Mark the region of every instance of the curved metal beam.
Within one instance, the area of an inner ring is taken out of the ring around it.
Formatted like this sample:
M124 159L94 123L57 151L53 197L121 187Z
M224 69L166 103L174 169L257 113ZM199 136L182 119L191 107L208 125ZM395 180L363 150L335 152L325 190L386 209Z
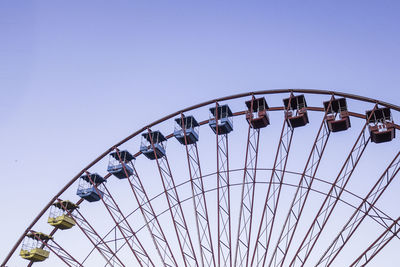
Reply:
M191 106L168 115L147 125L136 131L108 149L85 167L60 190L37 215L18 239L8 254L1 265L2 266L6 264L22 241L25 236L33 227L55 201L84 173L106 156L116 147L118 147L141 133L151 127L185 112L192 110L221 101L231 100L254 95L280 94L285 93L301 93L319 95L330 95L339 96L355 100L378 104L382 106L390 108L396 111L400 112L400 106L395 105L382 101L371 98L360 96L358 95L328 90L312 89L272 89L270 90L266 90L256 91L233 95L215 99ZM396 129L400 129L400 125L396 125Z
M378 223L386 230L390 225L387 225L374 215L368 212L367 216ZM337 186L337 188L350 195L358 199L359 200L363 200L363 198L347 190ZM323 196L327 196L329 193L318 190L314 188L311 188L310 191L314 192ZM315 177L313 179L318 182L320 182L332 186L334 183ZM378 208L378 212L387 217L386 221L392 224L395 220L382 212ZM355 210L358 208L343 199L337 199L342 203L346 204ZM298 187L298 184L283 182L282 185L292 187ZM302 176L303 174L298 172L286 170L286 173ZM165 192L161 192L150 200L151 201L163 196ZM191 181L189 180L176 185L177 189L178 188L185 185ZM219 190L216 187L207 190L203 193L208 193ZM258 168L257 171L272 171L272 169L268 168ZM158 217L170 211L166 209L160 213L156 216ZM235 169L230 172L235 172L239 171L241 172L245 169L243 168ZM192 199L192 196L182 200L181 203L183 203ZM255 182L258 184L268 185L271 182ZM230 185L234 187L243 185L241 182ZM138 228L137 233L147 226L145 224ZM210 177L217 174L214 172L202 177ZM136 212L140 208L138 208L128 215L127 214L127 218ZM111 229L105 237L112 233L114 229ZM302 189L308 189L308 186L302 185ZM305 175L309 178L313 176ZM275 170L278 171L284 171L282 170ZM375 205L373 207L377 209ZM110 242L115 240L111 240Z

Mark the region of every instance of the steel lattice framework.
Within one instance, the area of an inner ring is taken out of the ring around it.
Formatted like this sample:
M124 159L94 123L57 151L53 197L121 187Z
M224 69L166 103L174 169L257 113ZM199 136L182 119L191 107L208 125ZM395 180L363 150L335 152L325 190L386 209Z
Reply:
M82 170L53 197L22 234L3 261L1 266L40 265L44 259L52 266L309 266L345 266L386 265L397 261L400 244L400 217L395 205L390 205L398 195L396 191L397 176L400 170L400 152L395 133L400 127L395 122L399 117L400 107L370 98L332 91L301 89L280 89L252 92L215 99L178 111L140 129L111 147ZM82 192L82 181L86 183L87 195L72 202L66 200L75 198L76 186ZM138 151L134 146L142 135L147 139L148 145ZM114 162L109 164L105 176L101 176L108 154ZM51 206L59 212L47 220L46 216ZM165 125L172 125L172 119L179 126L171 133ZM65 226L59 226L53 221L67 218ZM160 129L168 135L159 138ZM232 112L229 107L242 107ZM166 151L166 141L171 143ZM83 246L77 249L77 241Z
M217 163L217 218L218 248L217 256L218 260L218 266L232 266L232 253L231 226L230 189L229 170L229 166L228 133L219 135L220 127L217 119L216 121L216 139L217 149L216 151ZM218 117L218 102L215 102L216 117Z
M265 198L265 202L262 214L257 237L256 244L253 255L251 264L264 266L265 264L267 251L269 246L273 229L274 221L278 205L281 190L283 183L283 179L285 174L287 161L289 156L289 153L294 131L292 127L284 120L282 128L281 135L278 146L272 171L267 193Z
M254 129L249 124L247 144L245 160L243 183L241 196L241 200L239 216L238 233L235 256L234 266L242 266L245 262L247 265L249 254L250 240L251 236L254 200L256 177L257 164L260 134L260 129Z
M207 204L204 187L202 176L198 149L196 143L189 144L187 134L185 129L183 129L184 135L184 142L187 155L188 167L191 185L194 209L195 210L196 224L199 246L200 244L200 253L202 266L215 266L215 259L211 232L210 228ZM181 112L181 123L183 126L184 120L183 115Z

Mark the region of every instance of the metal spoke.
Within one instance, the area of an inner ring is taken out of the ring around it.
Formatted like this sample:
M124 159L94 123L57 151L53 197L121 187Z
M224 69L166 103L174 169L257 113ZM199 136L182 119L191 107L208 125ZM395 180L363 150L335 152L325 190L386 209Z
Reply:
M320 265L325 262L327 267L331 264L357 229L362 222L366 217L372 208L388 187L398 173L400 169L400 151L392 161L367 195L363 200L344 226L341 231L327 249L322 256L316 265Z
M129 175L123 162L119 151L116 147L116 151L120 163L123 168L125 175L128 179L131 188L139 207L145 222L146 222L147 228L152 238L153 243L164 266L178 266L170 246L166 238L163 230L161 226L153 208L143 185L135 167L132 162L127 163L131 167L133 171L132 175Z
M367 119L355 143L332 186L329 191L312 223L299 247L298 248L296 253L289 266L296 266L296 264L303 265L308 258L320 235L331 215L342 193L353 173L371 138L369 135L367 138L367 126L374 112L370 115ZM373 112L378 106L375 105Z
M216 266L212 239L211 234L207 205L204 188L198 150L197 143L188 144L188 139L185 126L183 128L185 148L187 156L189 174L191 183L193 204L195 212L197 233L198 235L198 240L200 247L200 251L202 266ZM184 125L184 117L182 112L181 115L181 125Z
M34 235L37 240L43 244L41 245L46 247L53 253L68 266L72 267L76 266L80 267L83 266L80 262L75 259L75 258L56 242L52 239L48 241L45 241L41 239L39 235L35 232L31 230L30 232Z
M391 224L374 242L351 264L350 267L363 266L367 265L391 240L395 237L399 235L400 231L400 224L399 226L400 216L396 221Z
M189 232L186 221L181 204L180 203L179 197L172 174L166 155L162 157L158 157L150 129L148 129L149 136L151 145L153 149L156 161L162 182L165 194L170 210L171 217L178 240L179 245L185 266L198 266L198 263Z
M73 212L71 212L63 206L61 198L57 200L63 208L67 213L75 222L78 227L103 257L107 263L113 266L125 266L116 254L116 250L114 252L104 240L91 225L78 209Z
M272 253L271 259L268 266L282 266L292 241L300 219L301 215L306 203L312 185L323 155L327 143L329 139L330 133L325 120L327 114L326 110L321 123L303 172L299 182L299 185L294 196L276 245ZM333 98L332 96L327 110L329 110Z
M130 249L134 255L140 266L155 266L151 259L142 245L140 241L137 237L135 233L123 214L118 205L105 185L103 184L105 191L103 196L100 192L96 185L90 177L89 172L88 175L90 182L96 190L97 194L101 196L101 200L112 218L123 238L128 245Z
M252 128L250 123L249 123L246 153L241 198L238 228L238 234L236 246L234 266L248 266L252 224L254 200L256 176L259 142L260 129L256 129Z
M264 266L265 264L271 236L272 233L281 190L291 145L293 137L294 130L284 118L278 146L267 192L258 231L251 263L251 266Z
M215 105L216 115L216 138L217 174L217 197L218 201L217 205L218 221L217 225L218 237L218 266L232 266L231 239L231 223L230 200L230 192L229 167L228 134L219 135L218 112L218 104L216 101Z

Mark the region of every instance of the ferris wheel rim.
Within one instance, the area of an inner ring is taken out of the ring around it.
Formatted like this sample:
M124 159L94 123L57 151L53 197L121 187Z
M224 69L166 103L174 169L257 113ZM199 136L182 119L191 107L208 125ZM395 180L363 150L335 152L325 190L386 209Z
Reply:
M292 93L301 93L313 95L325 95L342 97L362 102L365 102L389 108L400 113L400 106L395 105L387 102L375 99L354 94L345 93L333 90L313 89L270 89L268 90L263 90L246 92L213 99L176 111L149 124L144 126L123 139L109 148L86 166L75 176L60 190L56 194L40 212L22 234L10 251L3 262L1 266L6 264L22 241L25 236L34 226L57 199L71 186L75 183L80 176L115 149L147 130L180 114L206 106L215 103L252 96ZM351 116L360 118L365 116L363 114L353 113L349 115ZM311 107L311 110L316 111L324 111L321 109ZM399 125L395 124L396 129L400 129ZM239 112L235 116L244 114ZM105 178L109 177L111 175L107 174ZM276 109L280 111L284 109Z

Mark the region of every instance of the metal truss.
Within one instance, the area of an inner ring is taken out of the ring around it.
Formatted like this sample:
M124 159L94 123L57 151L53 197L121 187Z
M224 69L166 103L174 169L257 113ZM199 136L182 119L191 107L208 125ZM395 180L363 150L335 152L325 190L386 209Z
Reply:
M174 227L177 237L183 260L185 266L198 266L198 262L191 239L179 197L168 161L167 157L166 155L160 158L157 155L153 140L150 129L148 127L148 131L151 145L153 149L159 172L162 182L165 194L169 208Z
M249 123L247 145L244 170L240 209L238 228L238 234L236 246L234 266L247 266L249 259L250 241L251 239L252 223L255 189L257 165L259 142L260 129L256 129L252 128L250 122ZM251 104L250 109L252 113L253 104Z
M77 266L79 267L84 266L78 261L69 253L62 247L53 239L46 241L42 240L39 235L38 236L36 232L31 230L30 232L32 233L39 242L41 242L43 247L46 247L53 253L68 266L72 267Z
M216 119L216 138L217 172L217 196L218 202L217 206L218 220L217 226L218 236L218 266L232 266L231 239L231 228L230 205L230 192L229 167L228 134L219 135L219 130L218 119ZM216 101L216 113L215 117L218 118L218 104Z
M165 236L163 229L162 229L157 216L151 204L148 196L145 190L140 178L134 165L130 160L129 164L133 171L132 175L129 175L127 171L124 163L119 152L118 148L115 148L119 161L129 182L131 188L149 232L152 237L153 243L164 266L178 266L170 246Z
M395 157L379 179L367 195L363 200L344 226L341 231L327 249L319 260L317 265L323 265L325 262L325 266L331 265L332 263L343 248L373 207L396 176L400 169L400 151Z
M379 216L383 216L388 220L386 221L391 221L391 224L394 220L391 217L381 211L377 208L375 209L379 212ZM390 224L387 226L383 224L375 218L375 215L369 214L367 214L367 216L376 221L383 227L385 228L390 227ZM324 192L320 191L315 188L313 188L310 190L320 195L326 196L328 192ZM338 200L347 205L348 205L353 208L356 209L356 207L351 205L351 203L347 202L342 198ZM289 186L295 188L299 185L296 184L286 183L284 181L283 186ZM315 179L316 180L320 182L324 182L330 185L332 185L332 183L319 179L316 176ZM187 198L182 200L182 202L189 201L193 198L189 197ZM268 183L264 182L257 181L259 182L255 182L260 185L264 185ZM162 214L169 211L169 208L164 209L160 214ZM236 186L240 186L243 184L241 183L237 184L231 184L231 187ZM208 192L212 191L217 190L216 188L212 188L207 190ZM289 172L293 174L301 175L301 173L299 173L288 171ZM243 168L234 170L235 171L242 171L245 169ZM178 188L186 183L182 183L184 184L177 185L177 189ZM138 228L140 229L145 228L145 225L142 226ZM357 196L356 197L360 200L362 200L362 198ZM345 191L345 192L350 193L352 193L346 190ZM107 242L110 242L114 240L111 240ZM264 170L266 169L262 169L260 170ZM201 194L203 193L198 193Z
M330 132L325 119L328 111L326 111L320 126L312 148L303 172L300 179L299 184L291 204L276 245L272 253L271 259L268 266L282 266L284 262L299 222L302 212L304 208L320 163L328 141L329 140ZM327 110L329 110L333 98L332 96ZM264 257L263 266L265 262L265 255Z
M265 264L271 236L273 229L275 216L277 209L281 190L285 173L294 131L294 130L288 123L286 119L284 119L279 142L269 183L259 227L251 262L251 266L264 266Z
M114 266L125 266L116 254L116 251L113 251L110 247L97 232L86 219L78 209L74 210L74 212L70 212L62 203L60 199L57 199L62 207L67 213L75 222L78 227L103 257L109 265Z
M391 181L397 167L393 165L384 178L380 180L380 184L373 188L368 195L357 203L358 209L347 221L345 226L339 234L335 233L335 239L320 259L319 265L335 263L335 256L343 252L343 247L347 245L346 242L361 230L358 224L365 223L364 214L384 226L386 230L356 261L353 266L365 265L393 238L398 238L399 219L395 221L387 215L383 214L374 204ZM399 112L400 107L392 104L369 98L345 93L322 90L298 89L277 89L244 93L215 99L191 106L153 122L133 133L109 148L91 162L61 188L49 201L26 228L17 240L0 265L6 266L11 258L17 255L16 251L25 237L43 217L54 202L70 189L85 172L97 164L114 149L128 142L147 129L167 121L181 112L187 112L223 101L237 100L241 98L256 95L299 93L317 95L338 96L362 103L378 104L384 107ZM324 145L329 136L329 132L322 128L322 132L318 134L316 143L313 148L298 188L286 221L276 247L266 246L270 236L270 229L263 225L261 231L266 229L265 237L256 237L262 241L254 243L254 252L251 263L245 262L254 266L263 263L264 252L268 252L267 258L273 257L269 265L282 265L287 253L309 192L314 190L311 185L324 149ZM113 237L106 238L108 234L103 239L79 212L74 212L72 217L84 234L94 246L90 253L97 250L109 265L126 266L117 258L117 254L121 258L117 245L128 244L131 250L134 245L139 245L132 252L135 257L142 266L148 261L148 265L154 265L139 252L146 251L141 248L133 230L129 227L123 215L107 190L104 200L109 201L109 206L105 205L114 220L113 229L110 233ZM231 243L230 201L230 189L233 185L229 183L228 141L227 135L216 135L217 157L218 231L218 261L214 261L216 266L233 265L231 249L233 247ZM341 196L349 178L349 174L356 163L348 159L347 169L343 171L344 177L339 177L340 181L336 181L328 194L326 202L322 207L313 224L315 229L310 231L300 248L301 252L295 259L296 263L299 258L305 262L326 222L333 211L336 204L335 199L342 201ZM138 193L138 210L142 205L142 213L146 214L153 238L160 236L156 229L158 224L155 218L160 215L151 211L151 205L144 204L151 201ZM130 179L137 191L143 189L141 193L146 194L137 175ZM364 119L366 115L353 112L349 112L349 116ZM198 203L203 193L198 186L192 188L198 190L194 195L199 196ZM314 111L323 112L324 107L316 106L309 109ZM167 251L160 241L159 246L159 253ZM353 160L357 160L358 156L356 152L349 155ZM244 115L244 111L234 113L234 116ZM275 107L271 110L281 111L282 107ZM396 129L400 129L399 124L393 124ZM356 148L361 154L362 146ZM201 210L200 203L195 209ZM52 233L56 232L58 228L53 228ZM171 265L176 265L174 261L170 260ZM166 263L169 257L164 256ZM193 181L201 180L193 177ZM171 193L176 188L171 187ZM265 213L274 211L268 209ZM89 254L82 263L88 259ZM138 231L147 225L143 225ZM270 255L271 250L275 253ZM30 262L28 266L34 264Z
M400 224L399 226L400 217L395 221L367 248L349 267L363 266L367 265L391 240L395 237L399 235L400 231Z
M324 228L348 182L352 175L371 138L367 132L367 127L372 116L377 107L375 104L373 111L367 119L359 135L348 156L332 186L329 191L312 223L298 249L289 266L304 265Z
M88 177L92 185L96 190L97 194L100 196L102 201L113 220L126 243L134 255L140 266L155 266L151 259L148 255L146 251L130 225L106 186L103 184L105 192L104 192L103 196L91 178L88 172Z
M186 127L183 127L185 146L187 156L190 179L192 191L194 210L195 210L196 224L198 237L198 241L200 246L200 255L202 266L216 266L213 245L210 228L208 212L202 175L197 144L198 143L188 144L187 138ZM181 125L184 125L184 117L181 112Z

